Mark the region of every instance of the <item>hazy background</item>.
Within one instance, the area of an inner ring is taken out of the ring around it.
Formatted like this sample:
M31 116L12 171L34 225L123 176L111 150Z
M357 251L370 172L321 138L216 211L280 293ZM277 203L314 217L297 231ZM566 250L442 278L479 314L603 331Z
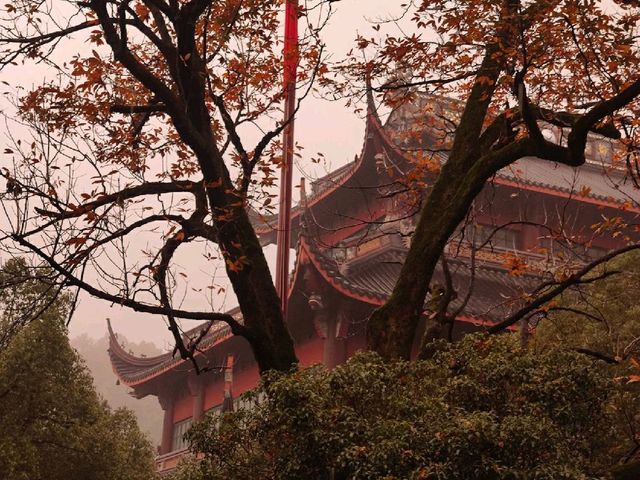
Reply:
M137 400L129 396L126 387L117 384L107 354L108 343L106 319L110 318L115 331L134 353L150 356L172 348L171 337L162 318L134 312L93 298L83 292L79 295L79 304L70 325L72 344L85 359L94 377L97 388L113 407L127 406L136 412L142 429L150 435L154 442L158 442L162 421L161 413L156 398ZM303 104L296 121L296 141L304 147L301 158L296 159L294 174L294 185L298 185L303 175L309 182L354 159L362 148L365 124L363 114L355 114L352 107L346 108L343 101L333 102L311 95ZM322 34L330 60L338 60L354 47L358 33L368 37L375 37L381 34L372 30L372 23L400 13L402 2L387 0L343 0L333 3L335 13ZM54 78L55 73L44 64L15 65L0 72L1 91L0 108L5 116L5 123L0 126L0 137L3 149L9 145L9 131L15 138L28 135L10 121L14 111L12 100L23 91L36 87L46 79ZM86 47L84 41L69 40L60 45L53 57L59 62L68 61L72 56ZM216 266L204 264L199 253L191 253L187 250L181 261L184 268L210 274ZM273 269L275 262L275 245L266 247L267 257ZM237 304L231 291L224 300L222 308L231 308ZM316 156L321 151L327 161L314 165L310 159ZM398 34L398 26L388 23L381 30ZM0 157L0 168L10 165L11 159L6 156ZM187 303L182 308L198 307ZM296 188L294 202L299 196ZM217 275L224 273L218 268ZM192 326L185 322L184 328Z
M333 102L313 96L305 100L296 121L296 141L304 147L302 158L296 160L297 165L294 171L294 185L299 184L300 177L304 174L308 181L323 175L349 161L353 161L355 155L359 153L363 142L364 124L363 114L356 115L353 110L345 107L343 101ZM171 337L162 319L115 306L81 293L78 307L70 326L71 337L85 334L95 339L102 337L106 331L106 318L110 318L115 331L120 332L132 342L149 341L164 349L170 349ZM376 36L380 33L373 31L371 22L386 18L401 11L402 2L387 0L344 0L334 3L335 13L323 34L329 55L334 59L342 58L354 45L354 39L358 33L368 36ZM21 85L28 87L41 82L42 69L38 67L23 68L15 67L15 73L20 72L18 76L2 73L1 79L14 86L19 77ZM323 164L314 164L309 160L321 151L327 161ZM267 246L267 255L271 263L275 265L275 246ZM236 303L231 293L225 301L225 307L232 308ZM387 30L397 33L397 26L386 25ZM195 262L202 262L199 257Z

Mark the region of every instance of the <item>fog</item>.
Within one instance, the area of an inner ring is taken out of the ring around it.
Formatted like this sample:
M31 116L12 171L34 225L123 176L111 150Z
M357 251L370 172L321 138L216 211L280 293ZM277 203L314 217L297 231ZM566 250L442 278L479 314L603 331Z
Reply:
M303 175L308 182L350 161L360 152L363 140L365 122L362 113L355 114L353 107L346 108L343 101L333 102L316 97L308 97L303 104L296 120L296 141L304 147L302 157L297 159L294 174L294 185L298 185ZM93 298L82 292L70 326L71 337L85 333L93 337L102 337L106 332L106 319L110 317L114 329L132 341L150 341L163 348L171 348L171 337L162 318L146 314L142 314ZM372 23L398 14L401 10L401 3L388 0L343 0L332 4L335 12L322 36L327 46L327 53L335 60L342 58L353 47L358 33L368 36L376 36L381 33L373 30ZM45 65L18 65L0 73L0 79L5 85L5 91L15 92L17 88L38 85L50 72ZM66 59L83 47L68 41L56 54L57 58ZM202 260L196 252L190 257L188 252L181 260L182 267L194 266L203 270ZM275 262L275 246L271 245L266 248L267 257L273 269ZM225 308L231 308L237 304L230 292L221 304ZM12 108L5 93L2 103L3 111L11 117ZM383 26L382 32L398 33L398 26L392 23ZM318 151L322 153L326 161L320 164L312 164L310 159L317 156ZM7 130L3 127L2 137L7 140ZM182 324L186 328L196 324L187 323ZM190 304L183 304L182 308L189 308ZM294 194L294 202L298 195L297 190Z

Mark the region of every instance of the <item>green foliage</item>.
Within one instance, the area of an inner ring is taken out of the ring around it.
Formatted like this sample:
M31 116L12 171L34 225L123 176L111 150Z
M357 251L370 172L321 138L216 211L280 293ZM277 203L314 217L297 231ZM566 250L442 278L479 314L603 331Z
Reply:
M148 442L139 430L131 412L124 409L111 411L95 392L90 375L77 353L70 347L63 321L66 313L62 309L45 312L15 334L6 348L0 351L0 466L1 478L9 480L55 480L72 479L109 480L123 479L140 480L153 478L153 456Z
M480 336L469 336L456 345L442 344L434 359L415 362L385 362L373 354L359 354L346 364L330 371L317 367L287 374L270 375L255 395L266 394L266 400L250 410L210 417L193 428L190 434L193 449L204 457L199 466L192 463L176 478L189 479L372 479L577 479L598 478L599 458L603 440L613 434L609 405L618 387L591 360L575 353L554 351L540 354L520 350L514 338L507 335L490 339Z
M35 318L64 318L69 311L70 298L68 294L61 291L56 283L50 270L30 268L24 258L12 258L3 264L0 270L0 318L0 350L6 348L13 336L22 328Z
M640 360L640 342L640 307L637 290L640 280L640 253L632 252L614 259L598 270L596 274L620 272L573 291L566 292L550 310L547 318L542 320L537 327L533 342L533 348L542 352L556 349L588 351L590 355L600 355L609 362L618 361L618 365L609 365L600 361L600 367L604 369L622 385L615 396L611 405L616 423L616 435L608 439L606 452L609 458L625 463L633 460L638 461L637 448L640 437L640 389ZM639 478L640 467L636 465L629 477L620 473L619 478ZM634 377L634 382L626 383ZM622 465L618 471L625 470Z
M97 339L90 337L85 334L71 339L71 345L79 353L89 370L93 378L93 383L98 393L112 408L125 407L133 411L141 430L146 434L154 445L160 444L163 416L160 406L156 397L150 396L141 399L132 397L122 385L117 384L114 375L108 354L109 340L107 335ZM119 341L124 341L125 345L137 354L152 356L162 353L160 349L150 342L130 342L120 334Z
M584 287L579 291L568 292L562 296L557 306L583 312L587 315L574 313L573 311L551 310L547 319L543 320L537 328L535 344L538 348L587 348L614 358L622 358L632 353L628 348L632 342L640 336L640 306L637 289L640 284L640 253L631 252L608 263L598 274L615 271L619 273Z

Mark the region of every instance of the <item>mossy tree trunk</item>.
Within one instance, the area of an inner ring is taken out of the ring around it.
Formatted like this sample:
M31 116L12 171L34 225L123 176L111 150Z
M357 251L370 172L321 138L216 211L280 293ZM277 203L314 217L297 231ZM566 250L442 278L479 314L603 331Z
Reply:
M100 22L106 41L113 51L114 58L161 101L182 141L193 151L201 171L213 227L205 236L218 244L225 263L226 270L238 300L243 317L243 323L230 322L233 332L246 338L250 343L261 372L273 369L287 371L297 363L292 339L286 327L280 307L280 302L264 255L246 210L247 192L253 171L260 158L258 148L263 148L275 137L282 127L266 135L252 156L245 151L238 134L221 97L212 98L214 103L220 110L226 130L239 155L243 176L239 184L234 183L219 147L208 103L207 66L206 61L196 44L196 25L210 2L197 1L189 3L173 12L168 13L176 32L175 43L170 43L171 38L155 40L166 43L161 50L169 65L175 65L169 69L170 82L155 75L141 63L127 46L123 35L111 21L106 0L92 0L91 6Z
M519 100L518 105L488 119L488 109L510 54L509 45L518 33L513 31L514 20L509 10L518 2L508 2L498 41L486 47L483 61L477 73L455 132L451 151L432 188L426 193L410 247L396 284L388 301L370 316L367 334L369 347L386 359L409 358L417 326L424 309L425 300L436 265L450 237L463 220L474 200L491 177L501 169L526 156L532 156L576 167L583 164L587 135L591 130L612 138L619 138L619 133L610 125L601 125L602 120L634 99L640 92L640 80L631 83L612 97L595 105L582 116L540 109L531 103L527 97L523 79L517 75L514 88ZM542 120L555 122L570 130L566 146L545 140L537 121Z

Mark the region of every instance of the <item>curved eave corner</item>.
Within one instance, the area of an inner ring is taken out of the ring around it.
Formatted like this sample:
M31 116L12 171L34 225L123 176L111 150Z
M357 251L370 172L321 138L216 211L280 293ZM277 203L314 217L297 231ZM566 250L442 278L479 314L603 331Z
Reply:
M410 163L410 161L407 156L393 140L387 131L385 126L380 118L373 94L373 88L367 75L366 82L367 114L366 138L373 138L374 132L379 140L379 145L384 149L386 153L404 161Z
M341 188L348 182L370 161L375 161L372 155L368 155L372 148L381 144L388 149L395 149L396 153L401 155L398 148L387 137L378 114L370 89L368 87L366 123L364 138L360 153L354 163L346 169L346 173L330 183L330 186L309 197L306 208L316 205ZM256 232L260 236L270 237L276 230L278 214L266 216L259 213L255 209L251 209L249 213ZM292 222L299 221L304 209L300 205L296 205L292 208L291 217ZM331 177L333 172L326 176Z
M109 335L109 346L108 351L113 371L121 383L123 383L128 386L132 386L140 382L135 380L139 375L154 369L171 359L171 355L167 353L152 357L138 357L126 351L119 342L116 334L114 332L110 320L107 320L108 331Z
M108 325L110 338L108 353L110 357L112 368L121 383L133 388L146 383L174 369L187 361L168 353L149 358L137 357L126 351L119 343L109 323ZM223 324L218 328L214 329L203 338L199 346L199 355L203 355L207 352L231 339L234 335L228 325Z

